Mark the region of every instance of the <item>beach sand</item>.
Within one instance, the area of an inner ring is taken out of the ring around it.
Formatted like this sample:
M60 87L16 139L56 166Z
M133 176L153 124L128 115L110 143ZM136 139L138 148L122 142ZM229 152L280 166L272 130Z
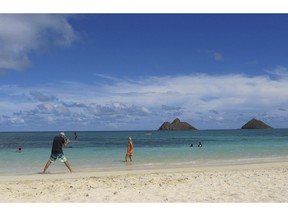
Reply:
M0 176L0 202L4 203L25 202L39 203L62 202L70 202L129 203L142 202L147 203L173 203L177 202L194 203L203 202L207 203L238 202L288 202L288 163L271 163L269 164L263 164L207 167L147 170L105 171L76 172L71 174L63 167L63 172L59 173L42 174L8 176Z

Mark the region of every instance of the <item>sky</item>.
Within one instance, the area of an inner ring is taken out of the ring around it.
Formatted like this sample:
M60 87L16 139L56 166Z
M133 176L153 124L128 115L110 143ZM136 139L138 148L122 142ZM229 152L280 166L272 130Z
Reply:
M288 28L288 14L215 14L211 13L161 14L71 13L43 14L2 14L0 20L0 131L26 131L89 130L93 131L116 130L156 130L166 121L172 122L176 117L199 129L237 129L253 118L261 120L275 128L288 128Z

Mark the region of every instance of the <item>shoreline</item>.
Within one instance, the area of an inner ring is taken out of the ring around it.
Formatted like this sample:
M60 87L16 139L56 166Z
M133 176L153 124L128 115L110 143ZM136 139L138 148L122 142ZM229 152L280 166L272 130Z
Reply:
M72 166L73 170L73 174L79 174L89 175L89 173L100 174L109 173L134 172L149 172L167 170L190 170L188 169L197 170L204 170L232 168L239 168L255 166L258 167L267 167L280 165L287 164L288 167L288 157L282 157L280 158L266 158L248 159L244 159L240 161L224 160L215 161L211 162L195 164L196 163L184 163L158 164L144 165L140 164L136 161L130 162L125 163L124 160L122 166L91 167L91 166L86 167L76 166ZM2 179L11 180L20 176L28 179L30 175L32 179L36 176L39 176L43 169L44 165L43 166L37 167L33 170L25 171L7 172L0 173L0 183ZM64 174L70 174L67 168L61 163L57 161L57 163L53 164L47 171L46 175L60 176Z
M1 191L0 202L91 202L180 202L269 202L288 202L288 162L275 162L275 163L216 166L195 167L189 168L185 167L179 168L155 169L143 170L97 171L93 170L82 172L76 172L71 174L67 172L57 172L49 174L42 174L11 176L0 176L0 187Z
M77 178L95 176L100 177L104 177L116 175L135 174L135 175L142 174L160 173L181 172L194 172L217 171L223 171L255 169L283 168L288 168L288 161L269 161L265 162L260 162L248 163L242 164L213 164L205 165L205 164L194 166L169 166L149 167L145 167L141 166L133 167L132 163L130 168L129 165L127 167L115 168L86 168L69 173L67 169L64 165L55 169L48 170L45 174L41 174L41 172L25 173L10 173L0 174L0 183L4 181L32 180L41 179L48 179Z

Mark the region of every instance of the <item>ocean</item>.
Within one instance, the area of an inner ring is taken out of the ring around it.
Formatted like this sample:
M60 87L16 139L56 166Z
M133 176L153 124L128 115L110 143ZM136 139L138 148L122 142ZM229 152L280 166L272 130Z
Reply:
M180 131L111 131L107 132L93 131L78 131L78 142L74 142L74 132L64 132L71 141L68 148L64 148L64 152L70 164L75 172L113 170L159 169L164 168L191 167L246 164L257 163L280 162L288 161L288 129L270 129L244 130L239 129L235 130L202 130ZM41 172L50 156L52 140L59 132L0 132L0 175L36 174ZM133 162L124 163L128 136L133 138L134 150ZM51 165L47 171L49 173L65 173L69 172L67 168L58 160ZM17 148L22 148L22 152L18 153ZM198 147L199 143L203 145Z

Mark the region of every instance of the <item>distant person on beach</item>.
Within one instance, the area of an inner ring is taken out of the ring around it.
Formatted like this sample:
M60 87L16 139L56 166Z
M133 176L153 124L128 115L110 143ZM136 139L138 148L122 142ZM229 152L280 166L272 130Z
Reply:
M128 137L127 152L125 158L125 162L127 162L129 156L130 160L131 161L132 161L133 151L133 145L132 138L130 137Z
M78 135L76 131L74 133L74 139L77 140L78 140Z
M44 174L52 162L56 162L55 161L58 157L60 161L64 163L71 173L72 173L72 170L70 164L69 164L67 159L64 154L63 151L62 146L67 147L69 142L69 140L67 139L65 139L65 134L62 132L58 134L60 135L54 137L52 147L51 154L49 159L45 166L43 171L42 174Z

